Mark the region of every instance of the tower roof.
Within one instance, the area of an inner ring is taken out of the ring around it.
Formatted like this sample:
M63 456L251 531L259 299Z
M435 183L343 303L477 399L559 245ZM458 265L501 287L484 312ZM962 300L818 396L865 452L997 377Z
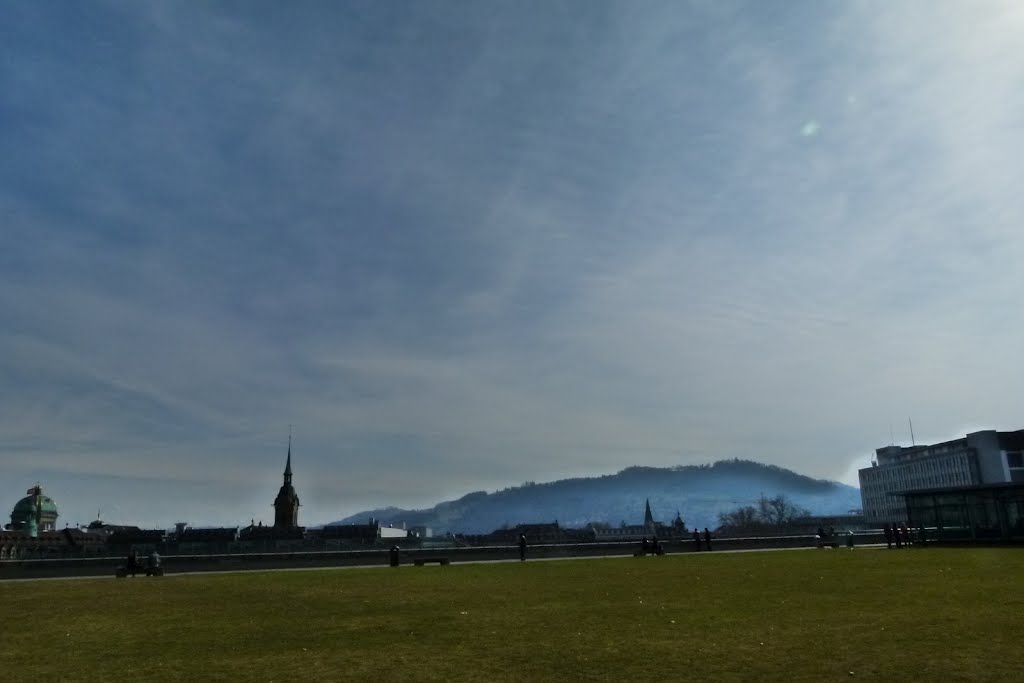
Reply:
M286 467L284 473L285 477L289 477L292 475L291 462L291 437L289 434L288 448L287 452Z

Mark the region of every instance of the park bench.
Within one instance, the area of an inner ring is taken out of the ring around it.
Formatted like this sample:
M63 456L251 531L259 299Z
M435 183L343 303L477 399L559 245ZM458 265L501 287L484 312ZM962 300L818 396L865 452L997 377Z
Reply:
M136 570L136 574L143 574L146 576L163 576L163 569L160 567L141 567ZM118 578L125 578L131 573L126 566L121 565L116 568L115 575Z
M418 558L414 559L414 566L422 566L428 563L436 563L443 566L447 566L450 562L448 558L444 557L435 557L431 558Z

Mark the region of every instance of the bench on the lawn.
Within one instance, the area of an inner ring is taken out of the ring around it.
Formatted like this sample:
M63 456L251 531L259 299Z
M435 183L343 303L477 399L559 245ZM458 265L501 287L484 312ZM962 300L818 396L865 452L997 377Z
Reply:
M137 567L135 572L133 572L123 565L119 565L116 569L115 574L116 578L126 578L130 573L133 577L137 574L145 574L145 576L163 576L163 569L160 567Z

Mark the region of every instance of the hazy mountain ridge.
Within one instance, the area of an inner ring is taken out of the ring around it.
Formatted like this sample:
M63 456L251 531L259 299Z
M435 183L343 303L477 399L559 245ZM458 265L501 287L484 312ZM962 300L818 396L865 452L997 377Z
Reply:
M633 466L614 474L588 478L574 478L539 484L530 482L491 493L480 491L421 510L406 510L394 507L359 512L332 524L365 523L371 517L386 523L429 526L436 532L486 533L506 525L558 521L563 527L577 527L593 522L638 524L643 521L645 500L649 499L656 520L670 522L679 510L689 527L717 527L719 513L754 502L761 496L785 495L814 514L842 514L861 506L859 489L837 482L810 478L787 469L746 460L722 460L710 465L680 466L664 468Z

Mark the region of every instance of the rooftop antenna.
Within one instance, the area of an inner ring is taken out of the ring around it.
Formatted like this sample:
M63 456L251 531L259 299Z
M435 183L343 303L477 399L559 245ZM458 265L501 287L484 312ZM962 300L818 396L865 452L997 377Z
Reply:
M912 420L908 416L908 419L910 430L912 441L912 446L916 445L916 443L914 439Z
M889 426L890 428L890 446L894 446L895 444L893 430L892 424L891 422Z

